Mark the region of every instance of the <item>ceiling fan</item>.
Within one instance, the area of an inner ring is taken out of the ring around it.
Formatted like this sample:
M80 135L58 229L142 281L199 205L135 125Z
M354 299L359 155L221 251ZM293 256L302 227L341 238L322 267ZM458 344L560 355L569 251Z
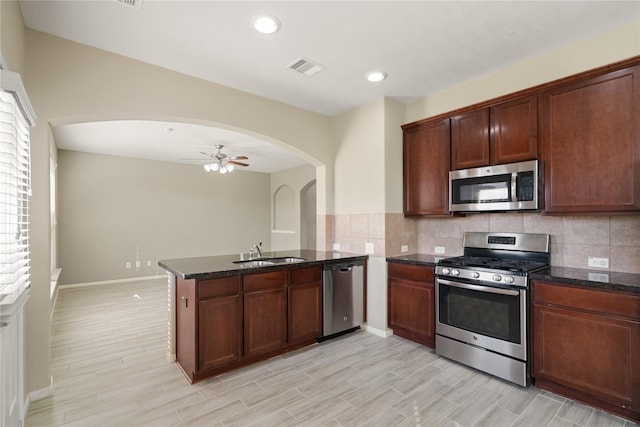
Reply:
M204 169L208 172L212 171L224 174L233 170L235 166L247 167L250 164L238 161L239 160L248 160L248 157L243 155L239 156L233 156L229 157L228 155L221 152L223 145L215 145L218 153L211 153L199 152L202 154L210 158L211 162L204 165ZM202 160L200 159L187 159L190 160Z

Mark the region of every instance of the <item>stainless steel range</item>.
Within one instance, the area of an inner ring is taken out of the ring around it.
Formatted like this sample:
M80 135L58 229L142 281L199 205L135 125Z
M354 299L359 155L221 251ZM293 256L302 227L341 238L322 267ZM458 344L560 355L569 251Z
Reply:
M530 382L528 334L529 274L548 266L550 262L549 235L541 234L467 232L464 236L464 256L441 259L436 267L436 353L451 359L523 386L528 386Z

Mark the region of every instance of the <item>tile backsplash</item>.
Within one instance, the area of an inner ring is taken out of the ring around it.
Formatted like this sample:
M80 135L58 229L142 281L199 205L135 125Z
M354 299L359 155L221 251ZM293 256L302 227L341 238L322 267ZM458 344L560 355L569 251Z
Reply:
M327 244L331 242L340 244L340 251L365 254L365 243L374 243L374 256L401 256L401 246L408 246L408 253L436 254L436 247L444 247L444 256L462 255L463 249L463 236L466 231L537 233L549 234L551 238L551 265L595 270L623 272L640 274L640 214L619 216L549 216L536 213L493 213L441 218L424 218L406 217L402 213L329 215L321 219L326 224ZM608 258L609 268L589 267L589 257Z
M460 255L462 251L462 239L465 231L481 231L535 233L549 234L551 238L551 264L557 266L634 273L640 274L640 215L622 216L549 216L533 213L495 213L491 214L477 214L460 217L436 219L415 219L417 231L417 252L435 254L434 246L444 246L446 256ZM609 258L609 267L605 269L590 267L588 263L589 257Z

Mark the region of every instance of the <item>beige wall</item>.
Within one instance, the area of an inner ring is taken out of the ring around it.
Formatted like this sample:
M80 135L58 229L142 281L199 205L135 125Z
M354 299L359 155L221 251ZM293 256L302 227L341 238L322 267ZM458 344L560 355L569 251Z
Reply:
M269 174L240 171L223 176L206 172L198 166L100 155L60 150L58 159L59 201L58 217L61 276L61 284L80 283L165 274L157 265L158 259L227 254L246 252L251 245L262 239L266 248L270 246L269 218L265 213L269 211ZM132 263L130 269L124 268L127 261ZM136 268L136 259L142 263Z
M303 241L303 225L301 215L303 201L301 191L310 183L316 179L316 169L310 165L303 166L294 168L271 174L270 181L271 206L269 210L264 211L260 214L264 215L267 212L272 213L268 218L270 222L271 238L271 250L278 251L278 250L301 249ZM287 209L292 221L291 227L287 229L276 229L276 225L274 216L277 209ZM284 186L288 187L292 193L292 202L290 206L276 206L274 197L277 191ZM313 218L315 222L316 212L313 211Z
M407 122L411 122L442 113L531 87L594 68L638 55L640 54L640 20L632 24L623 26L611 31L542 55L537 56L441 92L418 99L407 105Z
M2 0L0 3L0 50L7 63L9 70L21 74L24 72L24 48L25 32L22 15L18 1L12 0Z
M336 116L332 117L332 135L334 150L334 196L334 214L383 213L385 208L385 186L384 161L385 149L384 145L385 101L381 98Z
M115 119L152 119L178 121L223 127L253 135L293 151L322 171L332 171L321 166L331 162L330 131L330 119L326 116L310 112L133 60L27 29L24 38L24 66L22 77L38 117L37 125L32 131L32 176L33 196L31 200L32 262L32 280L31 297L27 306L27 392L45 389L50 385L49 340L50 227L49 220L49 146L52 142L50 125L88 121ZM332 186L326 182L333 178L321 173L317 178L321 191L332 191ZM333 196L319 191L318 196L321 207L330 206ZM5 2L1 1L4 14Z

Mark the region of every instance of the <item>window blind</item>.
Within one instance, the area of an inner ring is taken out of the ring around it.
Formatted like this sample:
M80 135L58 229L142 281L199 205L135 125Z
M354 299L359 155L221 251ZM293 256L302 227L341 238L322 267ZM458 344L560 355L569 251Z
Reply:
M14 303L30 283L30 250L29 227L29 198L31 194L30 165L30 143L29 126L14 93L3 90L0 93L0 307Z

